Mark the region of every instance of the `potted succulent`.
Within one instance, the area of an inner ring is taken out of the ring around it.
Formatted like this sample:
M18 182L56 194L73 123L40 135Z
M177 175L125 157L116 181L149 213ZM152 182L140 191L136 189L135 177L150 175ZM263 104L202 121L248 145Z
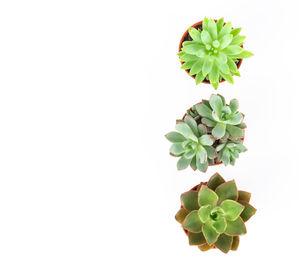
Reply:
M249 204L251 194L244 191L238 191L234 180L226 182L217 172L210 178L208 182L203 182L181 195L181 207L174 218L183 225L182 226L189 239L189 244L197 246L200 250L205 251L216 247L226 254L229 250L237 250L239 243L239 236L246 233L245 222L249 220L255 213L256 209Z
M243 43L246 37L239 35L241 28L237 28L233 29L231 22L225 23L223 18L216 20L204 18L204 20L196 23L185 32L180 42L178 55L182 64L181 68L186 70L195 80L196 84L202 83L210 83L216 90L218 87L220 82L226 81L233 83L233 75L240 76L238 69L242 63L242 59L250 57L254 54L243 49Z
M223 96L212 94L209 100L204 100L190 108L184 116L182 120L177 120L175 128L177 132L171 132L166 134L166 138L173 143L170 149L170 154L179 158L177 165L178 170L182 170L190 166L193 170L197 169L205 173L209 166L224 163L225 166L229 164L234 165L237 158L239 158L239 154L247 150L243 144L244 136L244 130L247 126L243 121L244 115L238 111L239 105L237 99L232 99L227 106Z

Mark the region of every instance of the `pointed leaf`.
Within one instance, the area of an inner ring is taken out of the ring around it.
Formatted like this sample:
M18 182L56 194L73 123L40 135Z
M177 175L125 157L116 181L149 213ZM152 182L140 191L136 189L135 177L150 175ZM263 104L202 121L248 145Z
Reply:
M189 30L189 34L194 41L201 42L201 33L196 29L192 27L190 27Z
M245 207L243 211L240 216L243 220L245 222L249 220L256 212L256 209L248 203L243 201L239 201L239 203L240 203Z
M212 225L214 229L215 229L217 233L223 233L225 230L227 226L227 224L225 218L221 217L219 220L212 222Z
M183 170L187 168L190 164L192 159L187 159L184 157L182 157L178 160L177 165L177 169L179 170Z
M207 223L203 224L202 228L202 232L208 244L210 245L214 244L217 240L219 235L211 225L208 221Z
M218 122L216 126L213 128L212 133L213 136L218 139L222 138L225 134L226 128L226 124L219 122Z
M237 138L242 138L244 135L243 129L240 128L235 126L231 125L228 124L226 127L226 129L232 137Z
M217 26L214 20L213 19L209 19L208 24L208 31L213 40L216 40L218 35L217 32Z
M230 33L234 36L236 36L241 32L242 28L234 28L236 29L232 29Z
M206 244L206 241L204 236L202 232L198 233L196 233L188 232L189 244L192 245L201 245Z
M221 176L220 174L216 173L209 179L209 180L207 185L210 189L215 190L217 187L223 183L225 183L225 181Z
M207 153L204 147L200 145L199 144L199 149L196 153L196 164L197 162L197 161L201 163L202 164L206 163L207 161Z
M218 37L219 39L228 34L231 32L232 25L231 22L229 22L225 24L219 33Z
M199 212L199 216L202 223L205 223L207 220L211 211L212 207L212 206L208 204L209 205L202 206L198 212Z
M238 201L242 201L250 203L248 202L250 202L251 194L251 193L244 191L239 191L238 194Z
M175 129L181 134L187 138L191 139L192 140L197 143L198 141L198 139L194 134L191 128L185 123L178 123L180 124L176 124Z
M237 112L239 107L239 103L237 99L232 99L230 102L229 106L231 110L232 114L233 113Z
M205 61L199 60L195 62L191 68L189 73L191 76L196 74L202 71L202 67L204 62Z
M218 114L216 115L220 115L222 111L223 106L223 102L221 97L217 95L213 94L212 94L210 98L209 103L213 110L214 111Z
M165 136L170 142L175 143L182 142L186 140L186 138L182 135L179 133L175 132L171 132L165 135Z
M226 34L228 35L224 35L220 40L220 49L222 50L228 46L232 41L233 39L233 35L231 34Z
M196 111L199 112L197 113L203 117L207 118L211 120L213 120L212 115L212 110L204 104L202 103L195 105Z
M190 211L197 210L199 209L198 198L198 192L196 191L190 191L183 193L181 196L181 203L184 208Z
M227 199L232 200L237 200L238 194L237 188L234 180L232 180L224 183L218 186L215 191L219 198L218 203L219 204L225 200Z
M225 234L230 235L241 235L246 233L246 228L244 223L241 217L239 217L234 221L227 221L227 227L225 231Z
M183 152L184 154L185 150L182 145L182 143L174 143L176 144L172 144L172 146L170 148L170 153L174 155L175 156L180 156Z
M235 201L231 200L225 200L221 203L220 207L225 211L225 218L228 220L233 221L237 219L241 214L243 211L245 207L241 204Z
M204 60L204 62L202 68L202 74L205 76L209 73L211 72L213 64L213 62L210 57L206 57Z
M240 239L239 241L239 236L233 236L233 242L232 240L231 250L235 251L236 250L238 249L239 243Z
M177 222L182 223L186 217L186 216L191 212L184 208L181 208L177 213L175 216L176 221L179 221Z
M200 72L196 75L195 80L197 86L199 84L204 80L205 76L203 76L202 72Z
M220 32L224 24L224 18L222 18L218 20L217 23L217 28L218 34Z
M199 206L210 205L216 205L216 204L218 200L219 199L217 194L212 190L210 189L205 185L203 185L200 190L198 194L198 202Z
M215 244L215 246L223 252L226 253L228 253L231 248L233 240L233 237L231 236L229 236L225 234L221 234Z
M202 228L202 222L201 222L199 217L198 212L197 210L190 212L185 219L183 223L183 228L189 231L196 233L201 232Z
M212 39L208 31L204 30L201 32L201 39L204 44L211 44L212 40Z

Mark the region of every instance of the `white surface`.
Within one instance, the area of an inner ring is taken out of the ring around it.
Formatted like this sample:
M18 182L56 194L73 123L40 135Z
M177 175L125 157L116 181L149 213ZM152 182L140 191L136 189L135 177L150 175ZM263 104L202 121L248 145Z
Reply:
M0 257L0 269L19 268L175 268L229 268L233 265L245 268L296 268L298 263L299 235L299 109L299 43L299 8L296 1L89 1L11 1L0 3ZM208 169L207 173L194 172L190 169L180 172L176 171L176 159L167 155L170 144L163 135L174 129L176 119L181 117L187 108L214 92L212 87L205 85L197 86L180 67L176 54L179 40L188 26L202 19L205 15L232 21L234 27L243 27L242 34L247 36L245 47L256 55L245 60L240 69L242 77L235 79L234 86L224 82L217 91L228 99L238 98L248 126L245 143L249 150L241 156L234 167L220 166ZM218 251L201 252L195 247L188 246L187 238L173 217L180 206L179 195L201 181L205 181L217 170L227 179L236 179L239 188L252 192L252 203L259 211L247 224L248 234L241 237L240 250L225 255Z

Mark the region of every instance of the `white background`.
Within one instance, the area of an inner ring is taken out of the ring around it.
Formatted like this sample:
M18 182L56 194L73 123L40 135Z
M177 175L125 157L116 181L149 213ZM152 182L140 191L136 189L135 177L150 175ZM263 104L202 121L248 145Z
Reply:
M44 1L20 1L9 0L0 2L0 269L46 268L229 268L233 266L245 268L298 268L299 235L299 151L300 45L297 1L230 1L75 1L60 0ZM245 47L256 55L244 61L240 69L241 77L236 77L234 85L223 82L217 92L225 96L227 100L238 97L247 125L245 144L249 150L242 154L235 167L210 167L205 174L188 169L180 172L176 171L176 159L168 155L170 144L164 137L165 133L174 130L175 120L183 115L186 109L215 92L209 85L197 85L180 67L177 55L178 43L185 29L205 16L216 18L225 17L225 21L232 21L234 27L243 27L241 34L247 36ZM215 249L204 253L188 245L187 238L174 217L180 205L180 194L202 181L206 181L217 170L227 180L236 179L238 188L252 192L252 204L258 209L257 213L247 224L248 234L241 237L239 250L226 255Z

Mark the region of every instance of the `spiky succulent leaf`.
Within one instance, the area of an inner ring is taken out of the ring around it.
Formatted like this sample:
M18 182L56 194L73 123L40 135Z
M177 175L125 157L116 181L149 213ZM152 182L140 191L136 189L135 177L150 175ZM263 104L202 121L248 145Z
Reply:
M215 191L219 198L218 203L219 204L221 204L224 200L228 200L227 199L236 201L238 197L238 193L236 185L234 180L233 180L226 182L218 186Z
M209 179L207 186L211 189L214 190L220 185L223 183L225 183L225 181L220 174L216 173Z
M245 207L241 204L235 201L231 200L225 200L221 203L220 207L224 210L225 214L225 218L230 221L233 221L237 219L241 214Z
M183 228L191 232L197 233L201 232L202 227L202 223L199 217L198 211L196 209L188 214L183 222Z
M184 208L190 211L197 210L199 209L198 198L198 192L196 191L190 191L183 193L181 196L181 203Z
M198 203L200 207L203 206L207 205L211 205L213 206L217 204L219 198L217 194L212 190L205 185L203 185L200 190L198 194Z
M251 205L247 202L243 201L240 201L238 202L244 206L244 209L240 216L243 220L245 222L249 220L256 212L256 209Z
M175 216L175 218L179 223L183 223L183 222L186 217L186 216L191 212L184 208L181 208L177 213Z
M241 28L232 29L231 21L225 24L223 18L216 22L212 19L204 18L202 25L202 30L191 27L188 32L192 40L183 42L181 50L178 54L182 63L183 61L182 69L190 69L190 75L196 75L196 85L206 79L211 82L212 86L217 89L220 81L223 79L233 83L232 75L239 75L236 64L240 59L249 57L253 55L251 52L245 51L242 47L245 37L239 35Z
M225 234L221 234L218 238L219 239L215 242L215 246L223 252L226 253L228 253L231 248L233 240L233 237L231 236L229 236Z
M246 227L241 217L239 217L234 221L227 221L227 227L225 231L225 234L230 235L241 235L246 233Z

